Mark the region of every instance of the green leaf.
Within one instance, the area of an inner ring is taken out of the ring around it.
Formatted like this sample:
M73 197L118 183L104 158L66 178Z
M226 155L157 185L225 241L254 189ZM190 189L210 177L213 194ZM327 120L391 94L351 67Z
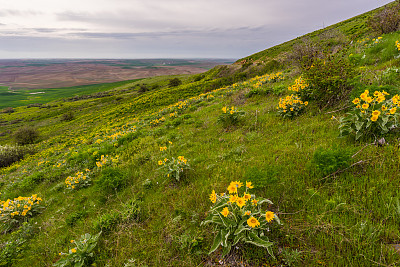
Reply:
M239 232L241 233L236 235L235 236L232 246L235 246L240 240L244 239L245 235L243 232Z
M228 246L224 247L222 253L222 257L226 256L230 251L231 249L231 245L229 244Z
M272 252L271 247L273 244L274 243L267 240L262 239L255 234L251 232L249 234L249 238L251 239L246 240L247 243L254 244L254 245L266 248L269 254L273 257L274 257L273 253Z
M227 241L225 238L228 231L225 229L221 229L220 234L221 232L221 245L224 247L228 246L227 245L226 241Z
M228 231L227 232L223 237L223 238L222 242L225 247L228 246L228 240L231 233L232 232Z
M247 219L243 219L239 224L239 225L237 229L234 233L235 236L241 233L242 231L247 230L248 230L243 224L246 220Z
M221 231L219 232L218 233L214 239L213 244L210 250L209 254L213 253L219 246L221 244L222 240L222 236Z
M357 132L356 135L356 140L357 140L362 136L362 132Z
M359 131L361 130L363 125L364 125L364 122L357 121L355 122L356 130Z
M264 199L260 201L259 200L258 205L264 204L262 203L267 203L272 205L274 203L268 199Z

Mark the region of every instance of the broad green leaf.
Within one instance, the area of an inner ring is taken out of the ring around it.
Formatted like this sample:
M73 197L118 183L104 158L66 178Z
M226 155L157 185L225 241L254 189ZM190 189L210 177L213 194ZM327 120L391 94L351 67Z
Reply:
M222 242L226 248L227 245L228 247L228 240L231 233L230 231L226 231L228 232L224 235L226 236L221 237L223 238Z
M357 132L356 135L356 140L357 140L362 136L362 132Z
M221 231L219 232L218 233L214 239L213 244L210 250L209 254L210 254L216 250L219 246L220 245L222 240L222 236Z
M361 121L357 121L355 122L356 130L359 131L361 130L363 125L364 125L364 122L363 121L359 122Z
M221 232L221 244L223 247L227 246L226 240L225 237L228 232L226 229L221 229L220 234Z
M242 232L239 234L235 235L235 236L232 246L234 246L241 240L245 237L245 236L243 232Z
M230 251L231 249L231 245L229 244L228 246L224 247L222 253L222 257L226 256Z
M234 233L235 236L241 233L242 231L247 230L249 230L243 225L246 220L247 219L243 219L239 224L239 225L237 229Z
M266 248L267 248L273 245L273 242L272 242L262 239L255 234L251 232L249 234L249 238L250 238L247 242Z

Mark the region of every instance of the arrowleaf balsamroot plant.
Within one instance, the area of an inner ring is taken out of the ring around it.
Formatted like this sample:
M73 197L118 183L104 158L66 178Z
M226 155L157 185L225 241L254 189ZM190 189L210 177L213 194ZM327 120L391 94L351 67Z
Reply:
M0 201L0 222L1 224L0 229L2 228L6 231L11 229L19 224L24 221L27 221L29 217L31 217L40 212L43 207L40 204L42 200L37 194L33 194L33 195L29 197L24 197L20 196L17 198L12 199L14 200L8 199L5 201Z
M369 95L369 91L365 90L360 96L352 101L354 105L353 110L347 113L345 117L340 118L339 123L340 135L345 136L351 134L355 134L355 139L357 140L363 135L367 137L378 136L386 134L392 129L398 127L399 112L400 104L400 96L396 95L391 98L387 99L388 93L384 91L375 91L373 95Z
M267 204L269 206L273 204L270 200L263 198L257 197L253 194L250 194L250 191L253 187L252 183L246 181L245 185L239 181L232 181L227 188L227 192L218 194L213 190L209 198L213 204L206 219L200 224L203 225L211 224L214 228L216 235L210 250L210 254L215 251L221 246L222 248L222 256L228 255L232 247L239 243L247 243L266 248L269 254L273 256L271 247L273 244L266 235L272 222L275 221L280 225L280 220L274 212L262 208L263 204Z

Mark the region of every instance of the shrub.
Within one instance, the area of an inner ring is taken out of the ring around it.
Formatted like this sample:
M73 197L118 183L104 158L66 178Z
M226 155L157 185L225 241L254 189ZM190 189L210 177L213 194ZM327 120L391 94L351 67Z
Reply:
M119 190L124 186L125 186L127 182L127 178L126 176L120 169L111 167L105 167L101 172L100 176L96 181L96 187L102 191L108 193L112 193L117 190Z
M374 16L369 19L368 23L369 25L372 29L380 34L384 34L394 32L398 30L400 25L400 13L399 15L400 7L400 3L396 3L389 6L387 6L382 10L378 12L376 12Z
M226 255L230 252L231 248L240 242L247 243L266 248L269 254L273 257L272 248L273 242L269 241L267 234L269 230L270 224L273 220L280 224L279 218L271 211L266 211L262 209L262 204L273 205L270 200L262 198L257 198L248 191L253 188L251 181L246 183L245 187L241 181L231 182L227 189L229 193L218 194L213 190L209 198L213 204L208 216L200 225L211 224L215 227L217 234L211 247L210 254L216 250L219 246L223 247L222 256ZM239 195L239 189L243 187L241 190L243 195Z
M8 108L5 108L0 112L4 113L8 113L9 114L15 112L15 109L11 107L6 107Z
M31 147L25 146L14 146L6 145L4 146L0 146L0 168L5 167L7 167L20 160L27 154L33 154L35 150Z
M322 176L325 176L347 167L350 165L351 157L351 152L344 150L340 148L336 147L329 149L324 149L320 146L314 153L311 163L317 170Z
M39 136L39 132L35 128L28 126L24 126L26 127L19 128L14 134L14 138L17 143L17 144L21 145L32 144L37 140Z
M138 93L144 93L150 90L149 89L145 84L143 84L139 86Z
M174 79L170 79L169 82L169 87L176 87L182 84L182 81L178 78L172 78Z
M321 57L321 49L319 45L309 39L304 39L300 42L298 42L293 46L291 54L288 56L290 61L299 66L311 66L314 59L320 57Z
M356 98L352 101L355 106L352 111L348 112L345 117L340 118L339 123L340 135L345 136L351 134L355 134L355 139L357 140L363 135L368 137L386 134L390 130L398 127L399 114L398 110L400 107L400 96L396 95L389 99L385 99L389 94L386 92L375 91L372 96L369 95L369 91L365 90L360 96L360 98Z
M121 214L117 211L113 210L109 212L102 215L98 217L96 221L94 221L93 226L97 231L101 231L105 233L109 232L114 229L121 219Z
M60 267L75 266L79 267L84 266L89 266L93 261L94 255L93 250L96 248L98 240L102 232L97 233L99 234L93 236L87 233L82 235L78 241L72 240L71 239L71 243L75 245L75 247L71 249L66 253L60 252L59 255L64 257L57 262L52 266Z
M71 111L65 113L61 116L60 120L63 121L70 121L74 119L74 113Z
M310 99L317 100L318 107L326 107L335 105L347 97L351 90L351 79L353 79L356 73L353 67L345 53L336 53L338 54L327 56L325 59L315 58L311 67L307 67L307 65L303 65L303 77L310 86L309 90L309 95Z

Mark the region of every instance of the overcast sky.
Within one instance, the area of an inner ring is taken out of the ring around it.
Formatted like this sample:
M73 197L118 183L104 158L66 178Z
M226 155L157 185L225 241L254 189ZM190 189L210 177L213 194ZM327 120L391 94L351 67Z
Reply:
M0 58L214 58L241 58L275 45L329 25L339 22L391 2L390 0L0 0Z

